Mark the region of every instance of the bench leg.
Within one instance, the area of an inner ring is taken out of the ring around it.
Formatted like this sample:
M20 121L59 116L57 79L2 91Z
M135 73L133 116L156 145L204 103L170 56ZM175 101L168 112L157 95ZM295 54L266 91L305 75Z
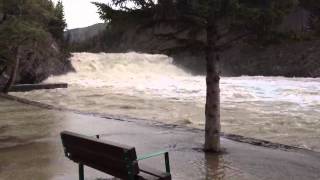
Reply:
M170 167L169 154L167 151L165 154L165 162L166 172L169 173L170 173Z
M83 164L79 164L79 180L84 180L84 168Z

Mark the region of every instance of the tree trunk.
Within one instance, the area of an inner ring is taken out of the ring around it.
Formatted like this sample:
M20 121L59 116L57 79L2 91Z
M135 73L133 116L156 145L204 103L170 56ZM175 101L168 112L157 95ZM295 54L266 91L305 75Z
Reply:
M6 71L7 67L6 65L4 68L0 70L0 78L5 71Z
M219 56L217 52L215 44L218 39L217 32L217 28L214 17L212 12L208 19L207 32L207 44L206 55L207 71L206 82L207 90L205 112L206 119L205 128L205 151L218 152L220 151L220 132L221 128L220 125L220 90L219 83L220 79L218 66L219 60Z
M9 91L11 87L15 82L19 67L20 61L20 48L18 48L16 57L11 69L10 76L7 82L2 91L3 93L7 94Z

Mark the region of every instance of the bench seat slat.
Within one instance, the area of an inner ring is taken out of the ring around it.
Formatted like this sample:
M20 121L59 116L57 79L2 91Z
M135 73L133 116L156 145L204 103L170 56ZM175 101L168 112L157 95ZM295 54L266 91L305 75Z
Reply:
M93 153L83 153L83 151L80 151L72 153L73 152L71 149L71 155L70 159L77 163L86 164L87 166L91 166L93 168L99 168L99 170L100 170L107 173L106 171L109 169L113 169L122 170L126 172L127 170L127 166L126 168L127 163L124 161L123 161L116 159L104 158L103 156L95 155L91 154ZM139 170L137 169L133 170L136 172Z
M70 146L87 147L99 154L99 153L108 154L111 156L119 157L120 158L124 158L125 152L132 150L134 147L127 146L125 145L117 144L113 142L103 141L101 141L98 139L91 137L84 136L69 132L62 132L61 135L63 142L65 146ZM128 155L133 155L128 159L131 160L136 160L136 154L129 153L131 154Z
M102 159L104 159L109 160L103 163L107 163L111 164L113 163L116 165L121 164L125 165L126 163L126 161L124 159L118 158L109 154L98 154L94 151L86 149L86 148L71 146L66 146L66 148L70 154L70 159L75 160L76 153L79 158L77 159L80 159L79 162L81 162L81 159L82 158L89 158L93 160L98 160L98 162Z

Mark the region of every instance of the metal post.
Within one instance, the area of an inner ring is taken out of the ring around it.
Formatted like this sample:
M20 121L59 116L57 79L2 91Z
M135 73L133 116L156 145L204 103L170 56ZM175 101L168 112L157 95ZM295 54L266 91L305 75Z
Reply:
M133 169L132 164L133 162L129 160L128 155L127 157L127 153L125 153L125 157L124 158L126 162L127 171L128 175L128 180L134 180L135 179L133 173Z
M166 172L169 173L170 173L170 165L169 158L169 154L167 151L165 154L165 160Z
M79 164L79 180L84 180L84 168L83 164Z

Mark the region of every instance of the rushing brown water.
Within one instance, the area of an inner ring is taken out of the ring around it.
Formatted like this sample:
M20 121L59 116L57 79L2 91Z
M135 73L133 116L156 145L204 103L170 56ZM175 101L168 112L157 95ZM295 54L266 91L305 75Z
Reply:
M151 55L134 53L118 54L106 54L74 53L71 61L78 72L56 77L51 77L46 82L65 82L70 84L69 89L45 90L35 91L24 93L14 93L14 95L62 107L84 111L146 119L204 128L205 77L201 76L194 76L173 65L169 57L162 55ZM320 79L302 78L267 77L237 77L221 78L221 100L222 106L221 115L223 132L238 134L311 149L320 151Z

